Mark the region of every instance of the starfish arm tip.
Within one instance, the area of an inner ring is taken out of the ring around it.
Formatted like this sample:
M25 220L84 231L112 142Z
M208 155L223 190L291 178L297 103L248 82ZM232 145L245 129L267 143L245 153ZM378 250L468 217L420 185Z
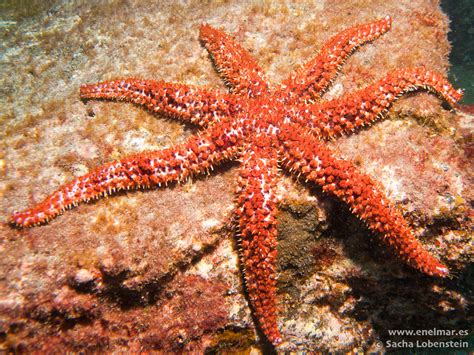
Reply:
M445 277L449 276L450 273L448 268L446 267L438 267L436 268L439 272L439 274L441 277Z
M42 219L37 216L29 210L24 211L14 211L8 220L8 224L13 227L18 229L31 227L46 222L47 218Z
M202 22L199 28L199 39L202 40L204 39L202 38L209 34L210 31L212 31L213 27L206 22Z

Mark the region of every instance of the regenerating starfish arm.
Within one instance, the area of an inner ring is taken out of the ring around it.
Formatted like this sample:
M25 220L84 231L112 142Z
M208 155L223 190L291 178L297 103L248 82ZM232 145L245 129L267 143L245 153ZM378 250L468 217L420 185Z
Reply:
M133 78L101 82L93 84L82 85L80 89L80 97L83 99L106 99L126 101L141 105L152 111L185 121L202 127L206 127L212 122L219 121L226 117L230 117L236 114L239 110L239 104L229 95L181 84L168 83L163 81L145 80Z
M269 88L264 76L263 70L258 65L254 58L241 46L233 40L231 36L207 24L203 24L200 28L200 40L211 56L218 72L232 91L232 92L243 96L256 97L269 92Z
M421 67L414 67L395 70L379 81L363 89L326 102L309 105L300 105L291 116L293 120L305 126L310 126L317 136L327 138L350 133L356 129L371 124L385 115L393 103L404 94L419 90L424 90L434 93L452 106L462 98L462 91L454 89L447 80L443 78L440 74Z
M335 157L329 149L319 142L317 138L310 134L304 132L301 128L297 130L293 129L282 129L281 136L282 143L285 148L284 157L284 167L292 171L297 171L308 180L320 186L324 192L336 196L349 205L352 212L356 215L373 231L380 235L383 241L392 248L401 259L411 266L429 275L443 277L449 274L448 268L424 249L422 245L414 236L403 216L393 207L389 201L373 182L369 176L361 173L348 161Z
M80 203L95 199L120 190L156 186L181 181L192 175L208 171L210 167L224 160L229 159L236 153L237 149L236 143L241 139L242 130L231 126L228 119L224 125L214 126L172 148L157 151L138 154L104 165L81 177L61 187L36 206L20 212L14 212L10 220L10 224L20 227L29 227L44 223L54 218L65 210Z
M252 305L263 332L275 346L282 341L277 325L276 298L276 277L277 240L276 217L277 211L275 191L276 179L278 175L276 154L260 141L255 146L247 147L242 155L243 159L238 182L236 213L240 232L239 244L247 290Z
M345 30L336 35L326 42L318 54L283 82L280 87L279 94L287 98L289 103L299 103L310 102L320 97L322 93L332 81L348 56L360 46L366 43L374 40L390 29L391 25L391 19L389 15L382 19L365 24L356 26Z

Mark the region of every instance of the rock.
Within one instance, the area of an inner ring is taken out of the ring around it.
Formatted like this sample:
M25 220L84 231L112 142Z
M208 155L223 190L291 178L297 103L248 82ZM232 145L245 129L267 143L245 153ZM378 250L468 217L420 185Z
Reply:
M80 102L77 91L82 83L132 76L225 89L197 38L200 23L207 22L231 34L258 59L272 81L278 82L311 57L328 38L345 28L391 14L394 29L349 58L324 99L335 97L367 85L397 67L422 65L446 74L448 64L447 18L431 0L410 1L332 2L281 4L266 3L249 5L239 1L212 4L170 2L125 4L121 2L38 5L27 10L13 6L5 12L3 73L0 97L3 153L0 157L0 206L5 222L12 211L38 202L62 184L96 166L128 154L170 146L191 134L193 129L128 104L105 102ZM232 214L237 163L231 163L204 177L177 186L126 193L74 208L45 226L23 230L0 224L1 241L0 331L4 349L11 351L100 352L143 351L267 351L256 330L242 285L236 249L228 222ZM471 221L472 183L468 180L473 161L468 136L472 130L472 115L446 112L439 100L425 93L396 102L387 120L334 143L334 148L378 181L385 192L400 207L426 248L448 263L456 278L445 280L431 279L405 266L390 255L344 206L315 190L287 179L280 185L281 202L279 260L279 324L284 340L279 351L324 351L388 350L387 341L403 339L387 332L394 329L467 329L472 320L467 307L472 287L472 250Z

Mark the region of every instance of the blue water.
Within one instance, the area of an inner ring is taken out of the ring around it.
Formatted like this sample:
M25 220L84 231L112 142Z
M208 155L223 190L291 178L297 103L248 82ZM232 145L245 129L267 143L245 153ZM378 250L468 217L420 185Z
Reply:
M452 51L450 57L450 61L452 65L450 72L450 81L457 87L462 87L465 91L464 97L461 104L474 104L474 0L442 0L441 5L444 12L447 13L451 21L450 27L452 31L447 35L452 45Z

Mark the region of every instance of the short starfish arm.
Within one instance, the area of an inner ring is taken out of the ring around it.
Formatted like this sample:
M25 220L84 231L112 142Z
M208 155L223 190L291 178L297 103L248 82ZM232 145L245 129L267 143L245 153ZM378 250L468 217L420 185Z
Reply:
M200 30L200 39L204 46L208 51L212 58L217 70L231 90L233 92L240 95L251 97L256 97L268 92L269 88L262 70L252 56L231 37L225 33L207 24L202 24Z
M374 40L390 29L391 25L391 18L387 15L385 18L372 22L347 29L336 35L327 42L325 44L317 55L283 82L280 89L281 94L289 99L289 103L306 102L318 98L331 82L348 56L361 45Z
M324 192L336 196L349 205L352 212L356 215L373 231L379 234L383 241L391 247L401 259L411 266L429 275L444 277L450 274L447 267L427 252L413 234L401 213L392 206L389 201L368 176L361 173L349 162L334 156L331 151L310 134L304 134L302 129L295 130L293 126L293 130L283 129L281 136L285 148L284 157L284 167L290 171L301 174L308 181L315 183L320 186Z
M221 120L225 117L230 117L236 113L239 109L239 105L228 95L180 84L169 83L162 81L145 80L133 78L108 81L99 83L82 85L80 89L80 95L82 99L106 99L126 101L141 105L152 111L195 124L201 127L206 127L209 123Z
M260 147L252 147L245 150L243 157L243 164L240 171L236 212L240 233L240 250L247 291L257 319L265 336L275 345L281 342L281 337L277 327L276 296L276 285L277 231L276 226L277 222L275 217L277 212L275 190L277 174L277 161L273 155Z
M81 202L85 202L120 190L154 186L182 181L192 175L204 172L219 162L232 157L237 149L237 143L243 131L233 128L227 121L227 125L217 127L213 126L200 134L192 137L172 148L134 155L105 165L61 187L36 206L20 212L14 212L10 220L10 224L20 227L29 227L48 222L67 209Z
M393 103L404 94L418 90L425 90L436 94L452 106L462 98L462 91L454 89L447 80L437 73L420 67L414 67L395 70L379 81L361 90L321 104L303 105L296 108L292 115L293 120L298 122L305 126L309 126L315 130L317 135L327 138L333 136L350 133L355 129L371 124L385 115Z

